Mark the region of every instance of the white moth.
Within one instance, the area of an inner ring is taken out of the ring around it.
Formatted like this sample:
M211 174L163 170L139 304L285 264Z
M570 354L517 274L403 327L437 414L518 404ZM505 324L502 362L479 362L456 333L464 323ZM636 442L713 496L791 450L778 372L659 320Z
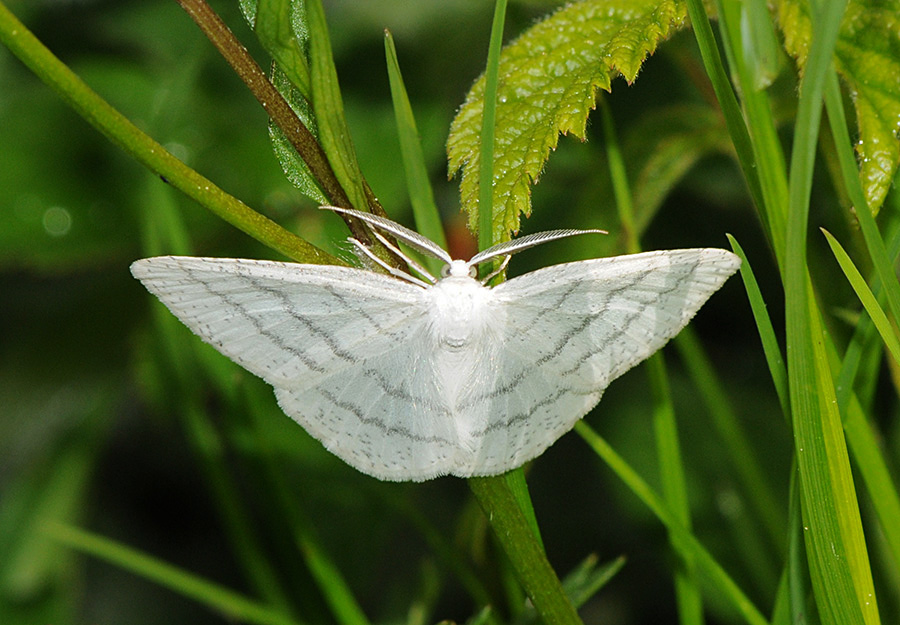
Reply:
M367 222L374 232L381 230L447 263L438 281L423 272L426 282L392 268L391 275L355 268L250 260L166 256L139 260L130 271L188 327L216 349L273 386L280 407L337 456L364 473L383 480L424 480L447 474L463 477L499 474L515 468L539 455L596 405L610 382L654 353L682 329L702 305L740 267L739 257L722 249L689 249L652 252L550 266L509 280L491 288L475 279L475 265L540 243L586 231L562 230L526 236L489 248L468 261L454 260L440 246L392 221L357 211L333 209Z

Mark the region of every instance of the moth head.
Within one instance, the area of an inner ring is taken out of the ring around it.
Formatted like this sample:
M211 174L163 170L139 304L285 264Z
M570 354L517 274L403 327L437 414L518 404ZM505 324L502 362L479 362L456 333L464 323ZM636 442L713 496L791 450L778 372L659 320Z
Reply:
M441 270L441 278L454 277L464 277L475 278L477 274L477 270L476 266L470 264L465 261L459 260L453 260L448 264L444 265Z

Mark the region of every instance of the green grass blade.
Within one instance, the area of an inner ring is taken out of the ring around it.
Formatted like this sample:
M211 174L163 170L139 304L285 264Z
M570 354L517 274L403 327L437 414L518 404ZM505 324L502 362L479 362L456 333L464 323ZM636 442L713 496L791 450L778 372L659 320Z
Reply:
M470 480L470 485L487 515L488 509L495 510L500 514L511 514L511 519L494 518L492 513L487 516L513 564L516 574L529 596L535 591L548 596L556 592L559 580L552 568L545 570L539 566L541 579L530 587L525 582L530 579L532 572L518 567L528 567L527 559L515 558L509 553L510 549L517 549L516 542L500 536L503 527L519 528L515 516L520 515L524 518L532 534L531 538L520 537L521 540L535 540L543 555L543 547L532 503L528 494L523 469L519 468L500 476ZM479 230L478 237L479 249L485 249L498 241L493 238L501 232L492 226L493 220L492 170L494 146L496 100L499 62L506 11L507 0L496 0L485 74L484 115L482 122L480 152L483 165L480 170ZM547 607L561 615L565 612L562 601L549 598ZM504 504L507 493L517 503L516 512ZM535 603L536 608L544 616L542 609ZM494 496L501 497L495 502Z
M751 625L767 625L767 621L740 588L696 539L678 520L677 516L624 459L615 452L604 439L597 434L586 422L580 421L575 425L575 430L628 487L666 527L678 540L673 542L680 555L687 558L695 563L697 571L708 583L705 587L716 593L717 597L730 603L746 622Z
M653 426L663 495L669 508L675 515L679 524L689 532L692 524L686 480L674 411L663 354L657 353L650 357L646 364L653 400ZM682 554L683 570L676 570L674 579L680 625L702 624L703 620L703 608L701 596L695 583L694 560L689 550L680 544L682 537L679 533L670 533L670 539L676 551Z
M112 540L71 526L55 522L48 522L42 527L51 537L70 547L108 562L201 603L231 619L261 625L300 625L299 621L294 620L280 612L262 605L240 594L169 564Z
M789 605L791 623L799 623L803 625L819 625L819 618L813 590L810 586L810 576L805 544L805 535L800 492L796 463L792 466L790 486L789 535L787 572Z
M687 0L687 7L704 66L712 85L721 109L753 202L758 209L768 232L777 231L768 224L773 217L765 210L768 204L764 195L765 188L761 186L754 149L749 132L729 78L719 53L719 47L714 35L702 0Z
M884 287L890 311L895 321L900 319L900 282L897 281L893 266L884 243L866 199L856 166L856 160L853 154L851 141L847 131L842 100L836 74L833 70L828 73L825 89L826 102L831 130L835 140L835 146L847 193L856 208L856 214L874 269Z
M309 34L309 48L312 102L319 133L319 141L338 180L345 191L353 208L365 211L370 204L357 159L355 149L344 114L343 100L341 95L328 32L328 28L321 0L307 0L305 4Z
M494 160L494 146L496 127L497 96L499 77L499 66L507 4L506 0L496 0L485 73L485 84L483 100L483 114L480 132L480 156L478 206L478 239L479 249L483 250L500 241L499 237L508 238L508 232L494 228L493 176Z
M656 353L647 360L646 367L653 397L653 424L664 496L669 506L678 516L679 522L686 528L691 529L690 508L674 409L671 396L665 364L662 354ZM612 115L608 106L602 105L600 111L603 124L606 150L619 218L623 226L628 253L640 252L640 245L634 225L632 195ZM703 608L700 594L693 581L693 562L689 556L683 559L684 570L675 572L675 585L680 624L685 625L702 623ZM674 534L670 534L670 539L674 542L680 539Z
M757 69L762 60L758 57L753 45L748 40L749 34L744 28L747 3L734 0L721 0L716 3L719 15L720 31L741 99L754 158L753 169L749 170L742 162L742 167L754 200L759 198L754 192L754 178L758 178L762 204L756 204L766 232L777 255L782 253L785 239L788 196L785 161L777 126L772 110L773 106L766 91L759 88ZM756 13L756 20L768 18L763 7L763 13ZM756 28L760 30L772 27L764 25Z
M883 448L879 443L878 436L865 416L862 408L854 396L847 410L844 425L846 436L862 481L868 492L895 566L900 566L900 495L885 461Z
M416 231L447 250L446 239L427 171L413 112L403 80L392 36L389 31L385 31L384 43L393 105L408 191L415 219ZM434 276L439 275L442 263L438 260L430 257L423 259Z
M823 89L837 36L844 2L833 2L821 14L812 40L809 58L802 81L791 161L790 202L784 262L786 306L788 373L794 436L800 479L800 494L808 562L818 610L823 623L846 625L879 622L867 552L829 365L824 346L824 333L813 296L806 263L806 229Z
M337 622L341 625L368 625L369 621L336 564L322 545L311 520L305 511L298 495L288 483L281 463L274 450L274 445L269 433L271 429L267 419L272 415L249 406L245 409L241 406L237 409L248 415L252 422L250 426L254 434L253 457L260 461L261 475L259 491L268 493L273 501L277 517L276 521L286 534L290 535L293 543ZM267 389L256 386L245 389L249 403L261 404L265 401L271 401ZM253 393L265 394L265 400ZM232 383L230 378L221 382Z
M877 339L875 326L868 316L862 316L844 353L841 363L841 369L837 377L838 396L838 404L842 414L846 414L846 407L853 392L856 379L864 356L877 357L874 353L874 343ZM888 256L893 259L900 255L900 228L894 228L889 244ZM872 281L872 289L877 298L883 289L880 281L876 276Z
M734 469L745 491L754 514L761 521L771 548L778 553L783 549L783 532L787 522L779 513L781 506L756 454L748 443L749 438L745 432L726 390L719 380L719 375L689 325L675 338L674 342L711 416L715 429L725 445L725 453Z
M838 405L843 417L844 428L848 443L863 483L867 490L895 565L900 567L900 495L885 461L883 448L879 443L879 436L867 418L857 396L854 392L854 384L863 354L872 353L876 348L875 342L878 338L874 324L868 316L863 315L844 354L838 379ZM889 244L889 257L894 258L900 250L900 230L896 230ZM877 277L873 279L873 291L880 291L880 281Z
M740 272L760 337L772 380L782 408L785 418L789 418L790 412L787 376L787 370L767 307L749 261L745 253L735 238L731 235L727 235L733 250L742 260Z
M849 256L832 234L823 228L822 231L834 255L847 279L878 331L885 345L897 364L900 365L900 341L887 316L861 274L853 263Z

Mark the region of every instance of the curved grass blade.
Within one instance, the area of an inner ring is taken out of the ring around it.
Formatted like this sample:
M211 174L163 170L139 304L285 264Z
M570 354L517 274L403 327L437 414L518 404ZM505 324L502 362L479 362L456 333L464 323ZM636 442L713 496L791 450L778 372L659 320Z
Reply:
M839 28L844 2L830 2L818 13L808 61L802 80L792 153L789 187L790 202L783 270L786 299L788 374L794 439L800 479L800 495L808 563L820 619L827 625L875 624L879 622L871 573L851 471L830 368L824 345L824 331L812 291L806 260L806 234L817 134L821 117L822 96Z
M253 601L236 592L226 588L112 540L74 527L56 522L47 522L43 528L50 536L68 546L120 567L206 605L232 619L260 625L301 625L299 622L284 614Z
M831 233L823 228L821 229L831 249L843 272L878 331L886 347L898 365L900 365L900 341L886 314L877 301L874 295L861 274L855 266L847 253Z
M717 598L727 600L749 625L767 625L768 621L718 563L690 532L679 522L675 513L668 507L664 501L611 446L583 420L576 424L574 429L629 488L667 528L670 532L679 538L673 544L683 556L688 557L695 562L697 571L709 584L702 587L709 588L717 594Z
M418 232L442 248L447 249L446 239L439 212L435 202L415 121L414 115L403 80L392 35L389 31L385 30L384 44L393 105L408 191ZM438 275L442 264L433 258L426 258L426 264L433 275Z
M327 264L340 264L339 260L298 237L236 199L177 159L160 144L144 133L104 100L49 51L6 7L0 4L0 41L86 120L115 144L124 150L149 169L209 210L257 240L299 262Z

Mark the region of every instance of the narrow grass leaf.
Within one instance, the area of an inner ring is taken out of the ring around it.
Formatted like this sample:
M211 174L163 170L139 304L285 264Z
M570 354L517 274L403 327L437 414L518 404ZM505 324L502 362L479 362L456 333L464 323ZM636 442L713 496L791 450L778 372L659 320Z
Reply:
M843 418L844 429L850 449L874 510L880 521L881 528L895 565L900 569L900 497L884 456L884 450L879 443L879 436L866 416L854 388L854 383L864 354L880 359L879 338L874 325L869 316L863 316L857 326L853 336L844 353L837 380L838 405ZM894 258L900 250L900 229L895 229L889 248L889 257ZM876 277L873 281L873 293L880 291L880 280Z
M724 445L724 456L728 458L745 492L753 514L761 522L770 546L776 552L783 550L783 535L786 520L780 512L782 506L768 480L758 457L749 444L750 437L745 432L726 390L720 381L717 371L689 325L674 339L674 343L712 419L713 424Z
M447 248L446 239L438 210L434 198L417 129L413 112L403 80L392 35L385 30L384 44L392 99L407 186L415 220L417 231L443 248ZM442 262L430 257L423 260L434 275L439 275Z
M496 0L492 24L486 67L484 75L484 90L481 103L482 109L477 145L480 167L478 167L477 206L469 211L469 228L478 234L479 249L485 249L493 244L509 239L509 229L495 227L494 212L504 210L506 202L499 198L495 202L494 193L494 172L496 135L505 130L509 120L504 120L504 124L498 128L497 121L499 67L507 4L506 0ZM485 266L484 271L490 270Z
M674 410L663 355L659 352L648 359L645 366L648 373L653 401L653 424L664 496L671 509L676 513L681 524L689 530L691 526L690 508ZM626 248L629 253L640 252L640 245L634 225L632 196L613 119L609 107L604 105L600 112L603 124L607 155L616 201L617 210L626 240ZM702 623L703 608L700 594L694 583L692 558L685 556L682 563L684 568L675 572L675 585L680 624L685 625ZM673 543L679 540L677 535L670 533L670 539Z
M303 562L338 625L368 625L369 621L336 564L324 547L306 510L302 497L286 478L283 468L283 460L275 449L277 443L272 439L270 418L272 414L262 406L272 408L271 395L263 385L243 384L240 388L242 394L234 410L250 420L242 435L252 437L251 449L248 453L247 464L258 468L258 494L265 495L273 513L269 531L279 532L281 544L293 547L287 554L280 554L289 566ZM308 574L298 569L287 573L292 580ZM220 384L234 387L233 378L219 380ZM241 419L237 414L231 421ZM241 434L234 434L233 439Z
M312 100L321 145L336 176L347 195L353 208L365 211L369 205L367 194L346 119L328 32L328 28L321 0L307 0L305 4L310 43L310 65Z
M786 302L788 371L794 436L800 479L800 495L809 568L819 613L823 623L845 625L878 623L878 615L858 506L830 368L824 344L824 332L813 295L806 262L806 232L817 134L821 117L822 95L839 29L844 2L831 2L816 15L816 27L802 81L792 153L790 182L790 207L784 259L784 275Z
M240 594L117 542L71 526L56 522L47 522L42 527L51 537L72 548L117 566L199 602L231 619L261 625L299 625L301 623L276 610L260 604Z
M729 234L727 236L734 252L742 259L740 273L757 327L772 380L782 408L783 415L789 420L790 416L790 411L787 370L767 307L749 261L744 251L734 237Z
M741 41L742 55L751 75L755 89L760 90L767 87L774 81L781 67L781 54L779 44L765 0L747 0L741 3L741 12L740 21L741 31L744 35Z
M853 289L878 331L885 345L897 364L900 365L900 341L887 316L861 274L855 266L847 253L833 235L823 228L822 231L835 257Z
M692 526L686 479L677 431L677 427L663 354L657 352L647 360L646 365L653 401L653 424L663 495L670 510L675 514L680 525L689 532ZM700 625L703 621L703 608L701 596L695 583L694 560L689 550L677 544L683 539L680 534L670 531L670 539L674 549L682 555L682 567L675 571L674 578L680 625Z
M830 70L825 87L825 95L829 124L835 140L835 148L839 161L847 193L856 208L856 214L874 269L884 288L889 308L895 320L900 320L900 283L896 278L893 264L875 220L859 178L855 175L856 163L851 152L851 143L846 124L841 94L836 75Z
M673 543L682 557L687 557L695 562L697 571L709 583L702 586L717 594L717 598L726 600L739 613L746 623L753 625L764 625L769 622L758 610L740 588L728 575L692 534L678 521L677 517L661 498L611 446L584 421L580 421L575 426L575 430L626 485L674 535L678 537L678 541Z
M797 477L797 466L795 461L791 470L789 509L789 527L787 577L791 623L798 625L820 625L820 620L810 578L809 565L806 549L805 530L799 484Z
M719 30L741 100L742 112L738 109L724 70L705 61L707 56L715 56L715 42L710 31L702 40L710 39L704 46L713 50L703 54L708 73L714 68L713 83L727 122L752 198L777 257L784 251L788 197L788 187L785 160L771 101L766 91L759 88L756 74L757 60L751 57L753 46L746 43L748 34L742 29L745 3L737 0L717 0L716 6L719 17ZM688 0L699 41L701 32L697 25L698 21L702 24L704 33L709 28L701 0ZM763 15L757 14L755 19L760 19Z
M506 552L517 578L542 617L571 620L558 578L552 568L543 566L546 558L537 521L524 476L524 469L520 467L499 476L470 479L469 484ZM493 17L485 75L486 81L478 149L485 167L480 169L477 229L479 249L483 249L508 238L509 233L493 228L492 171L490 165L494 160L498 72L507 4L506 0L496 0ZM519 519L524 519L531 533L531 537L520 536L516 542L509 539L508 532L521 530ZM516 504L515 510L508 505L510 497ZM532 571L530 561L536 563L538 567ZM527 549L533 540L537 548ZM526 548L519 551L519 541Z
M848 407L844 423L844 428L853 457L880 523L882 532L890 550L894 566L900 568L900 495L884 457L884 451L879 442L879 436L874 430L858 401L853 397Z
M562 580L563 586L575 605L579 607L583 605L589 600L604 586L624 567L626 560L623 555L609 562L597 565L597 555L591 555L584 560Z
M706 72L710 80L723 115L725 123L754 204L760 212L766 231L770 232L779 230L771 227L770 222L772 218L767 211L771 198L764 194L766 187L760 185L761 176L771 169L778 161L757 163L751 136L727 72L719 53L719 45L715 38L702 0L687 0L687 8Z

